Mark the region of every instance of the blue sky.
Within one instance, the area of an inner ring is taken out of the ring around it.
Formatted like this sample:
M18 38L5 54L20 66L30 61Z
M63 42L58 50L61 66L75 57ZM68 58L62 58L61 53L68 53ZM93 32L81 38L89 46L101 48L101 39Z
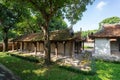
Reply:
M120 0L95 0L93 4L92 5L88 5L87 8L87 9L83 14L83 15L82 19L77 22L73 27L74 31L77 32L75 31L80 31L80 29L81 27L83 31L90 30L98 29L99 25L98 27L99 22L100 22L104 19L109 17L116 16L120 17ZM70 25L67 21L68 27Z

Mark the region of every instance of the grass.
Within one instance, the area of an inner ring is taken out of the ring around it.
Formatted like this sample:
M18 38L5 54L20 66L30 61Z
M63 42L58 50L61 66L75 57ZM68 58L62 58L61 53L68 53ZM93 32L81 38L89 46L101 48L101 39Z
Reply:
M14 57L1 52L0 55L0 63L1 63L7 67L11 70L23 80L119 80L120 78L120 64L113 63L100 61L96 61L96 73L98 74L92 75L83 74L82 72L78 72L72 71L63 67L61 68L59 65L55 64L52 65L48 67L43 65L42 63L35 63L27 61L26 60Z
M100 61L96 61L97 71L98 77L102 79L103 80L119 80L120 78L120 64L119 64L115 62L116 63L112 62L108 62Z
M93 47L89 46L84 46L84 49L93 49Z

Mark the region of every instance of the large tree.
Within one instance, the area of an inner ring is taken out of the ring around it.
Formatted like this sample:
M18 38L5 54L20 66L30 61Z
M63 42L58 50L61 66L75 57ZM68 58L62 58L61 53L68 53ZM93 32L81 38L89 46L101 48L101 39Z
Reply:
M0 30L2 31L3 37L2 35L3 39L3 51L7 51L8 49L8 33L9 29L13 27L15 23L17 18L16 17L15 13L13 13L11 9L8 8L4 5L0 3Z
M49 32L49 24L51 20L54 16L62 16L68 19L71 23L72 24L74 24L78 21L76 20L80 20L82 16L82 14L86 9L86 4L87 6L90 2L91 4L93 0L58 0L60 1L56 0L27 0L28 4L29 2L31 6L31 8L33 8L38 11L40 15L41 15L43 20L40 25L42 30L44 34L44 41L45 57L45 62L48 66L51 62L50 53L50 47Z
M15 29L17 25L15 24L22 21L26 18L29 18L30 16L30 12L28 7L25 2L23 2L19 0L19 4L17 0L16 1L12 0L0 0L0 31L2 32L3 40L3 51L8 51L8 36L9 38L8 33L11 37L11 35L14 36L10 33L15 32L13 30Z
M53 17L50 22L49 25L49 31L60 30L66 29L67 27L67 25L65 21L63 21L65 20L61 18L63 17Z
M105 24L113 24L120 23L120 17L114 16L112 17L110 17L103 20L99 23L99 27L100 29L102 25Z
M86 4L87 6L90 2L90 4L95 0L24 0L26 1L20 0L4 0L11 3L18 2L16 3L20 3L20 5L24 5L21 3L25 2L27 4L23 6L25 7L28 4L30 7L31 8L36 11L37 11L40 16L39 21L39 25L42 30L44 34L44 41L45 57L45 62L48 66L51 62L50 57L50 45L49 34L50 36L49 32L50 22L51 22L53 17L62 17L68 19L72 25L76 23L77 21L81 19L82 15L82 14L86 9Z
M36 13L32 13L30 17L27 18L23 18L25 19L21 21L16 24L17 27L12 30L11 31L11 32L15 32L16 34L21 35L22 33L22 35L26 33L26 34L29 33L34 33L42 31L41 30L40 26L39 25L41 24L40 21L41 18L40 15L39 15ZM60 30L68 28L67 27L67 25L65 21L63 21L65 20L60 17L53 17L55 18L52 18L51 22L50 20L49 28L50 26L49 31Z
M32 13L30 8L26 9L28 10L27 13L29 13L26 18L26 16L25 16L21 18L23 19L16 24L17 27L14 29L13 30L14 32L20 35L23 34L34 33L40 31L40 27L38 26L36 16L32 16L35 14Z

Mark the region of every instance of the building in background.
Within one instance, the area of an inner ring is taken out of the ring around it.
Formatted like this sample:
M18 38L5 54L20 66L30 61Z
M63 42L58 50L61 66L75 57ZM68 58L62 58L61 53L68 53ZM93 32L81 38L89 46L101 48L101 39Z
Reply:
M99 54L114 55L120 55L120 24L108 24L110 25L106 24L108 25L103 25L103 27L97 32L91 35L88 36L93 39L94 39L94 52L95 54Z
M71 56L75 54L75 53L79 53L77 54L81 53L81 52L84 48L84 39L82 39L81 34L81 32L75 33L75 34L70 32L72 31L70 29L66 29L64 30L57 30L50 32L51 51L52 54L58 55ZM19 51L26 52L35 52L35 54L39 53L37 52L44 53L44 43L43 34L42 32L40 33L33 33L24 35L12 40L13 44L13 45L12 49L15 50L15 49ZM15 44L17 44L16 48L15 46L14 48Z

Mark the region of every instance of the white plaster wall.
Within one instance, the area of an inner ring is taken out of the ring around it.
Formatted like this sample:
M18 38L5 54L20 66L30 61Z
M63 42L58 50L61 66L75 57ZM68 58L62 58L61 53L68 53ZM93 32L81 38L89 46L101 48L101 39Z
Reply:
M109 39L104 38L100 39L98 38L96 39L95 40L95 54L104 54L108 55L111 54L110 51L110 43Z

